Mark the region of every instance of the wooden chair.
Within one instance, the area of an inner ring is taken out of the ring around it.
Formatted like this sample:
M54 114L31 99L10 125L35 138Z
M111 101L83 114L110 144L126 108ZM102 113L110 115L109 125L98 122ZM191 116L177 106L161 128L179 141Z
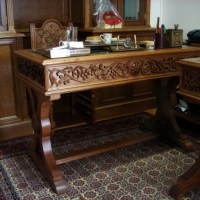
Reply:
M47 20L43 23L37 23L33 20L30 20L29 22L31 45L31 49L41 49L54 47L59 46L59 41L61 40L65 40L66 29L68 26L73 26L72 22L68 22L70 23L68 25L60 22L54 19L51 19ZM70 109L71 115L74 115L75 113L74 105L75 101L75 95L74 93L69 95L66 94L62 96L64 100L67 96L68 96L69 99L70 97ZM51 111L51 115L50 117L53 122L53 105ZM63 104L65 104L62 99Z

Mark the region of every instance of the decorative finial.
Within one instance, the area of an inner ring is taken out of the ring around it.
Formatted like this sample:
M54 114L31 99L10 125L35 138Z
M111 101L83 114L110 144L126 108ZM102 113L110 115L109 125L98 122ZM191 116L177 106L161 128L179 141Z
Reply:
M179 25L180 24L174 24L174 28L177 29L178 29Z

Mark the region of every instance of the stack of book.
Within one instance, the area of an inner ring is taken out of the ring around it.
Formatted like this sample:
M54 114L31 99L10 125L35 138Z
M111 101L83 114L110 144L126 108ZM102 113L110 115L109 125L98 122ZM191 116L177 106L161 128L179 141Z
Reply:
M65 48L61 49L52 49L45 52L45 55L51 58L56 58L67 57L74 56L89 55L91 51L90 52L90 48L82 47L84 48L79 48L69 49Z
M88 47L84 47L83 42L68 42L70 43L69 46L62 46L56 47L49 49L45 49L38 51L39 53L50 58L58 58L74 56L89 55L91 53L91 49Z

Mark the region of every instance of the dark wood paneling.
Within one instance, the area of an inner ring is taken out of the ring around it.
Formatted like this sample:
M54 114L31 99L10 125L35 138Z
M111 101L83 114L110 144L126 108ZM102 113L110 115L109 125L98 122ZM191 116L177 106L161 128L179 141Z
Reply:
M62 22L67 22L68 18L68 0L34 0L30 1L24 0L15 0L13 1L14 19L15 29L23 28L27 28L29 25L29 20L42 21L44 21L48 19L55 19Z
M13 52L18 49L22 49L22 38L5 38L0 40L0 72L1 70L0 77L0 140L6 140L14 138L32 134L31 122L30 121L27 114L26 95L25 88L21 81L17 78L16 74L17 74L16 70L14 57ZM24 133L23 130L27 130Z
M103 106L111 104L115 104L120 102L124 102L130 100L130 96L131 96L130 92L130 88L129 85L119 85L121 86L110 87L97 90L96 90L95 94L96 98L96 105L99 106Z
M83 13L84 9L83 0L69 0L69 18L72 19L75 26L83 27L83 23L84 17Z
M132 95L132 99L136 100L137 99L151 97L155 97L155 81L143 81L145 82L141 82L135 83L130 85L131 95Z
M15 111L15 103L13 83L12 57L11 54L12 54L11 50L12 44L8 44L14 40L9 40L11 41L6 41L9 43L6 45L1 45L0 48L0 53L1 51L0 58L0 68L1 72L0 77L0 85L2 86L0 102L1 106L0 118L12 116L14 116L16 112Z

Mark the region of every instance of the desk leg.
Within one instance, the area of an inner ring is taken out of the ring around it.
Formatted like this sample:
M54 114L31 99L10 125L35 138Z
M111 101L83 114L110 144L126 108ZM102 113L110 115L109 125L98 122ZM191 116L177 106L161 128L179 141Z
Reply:
M52 184L54 191L58 194L66 193L67 191L66 182L61 171L58 167L55 160L52 150L51 139L53 127L52 128L53 121L51 124L50 115L50 110L52 105L52 101L50 101L50 98L43 95L32 90L30 89L32 88L27 87L30 96L32 109L32 125L34 132L34 142L32 146L28 149L28 151L31 157L35 162L40 169L50 182Z
M178 84L178 82L177 78L165 78L163 79L157 80L156 96L157 106L157 110L155 116L151 120L149 123L143 124L147 129L156 130L164 132L168 137L171 140L175 143L179 145L184 151L189 152L194 151L193 143L190 139L187 134L186 134L182 131L177 123L176 118L174 114L174 108L176 104L176 88Z
M174 199L179 200L185 195L185 193L191 190L200 186L200 155L193 165L189 170L179 177L175 185L174 185L170 188L169 195L174 198Z

